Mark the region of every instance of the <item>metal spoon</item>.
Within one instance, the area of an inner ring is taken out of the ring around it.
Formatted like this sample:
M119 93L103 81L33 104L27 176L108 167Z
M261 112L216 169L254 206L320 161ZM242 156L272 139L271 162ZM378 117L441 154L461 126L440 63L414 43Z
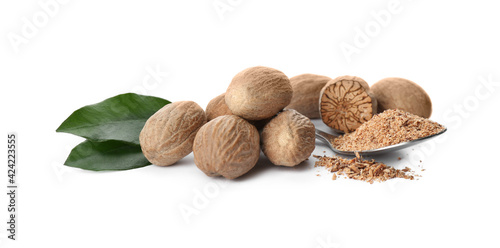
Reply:
M401 143L389 146L379 148L371 150L359 151L359 155L376 155L384 153L398 150L406 148L423 142L442 134L447 131L446 127L444 130L440 132L433 135L428 136L414 140ZM329 146L334 152L339 154L346 155L355 156L355 151L342 151L337 149L333 146L332 141L337 137L341 136L341 134L330 134L320 130L316 129L316 137L326 142Z

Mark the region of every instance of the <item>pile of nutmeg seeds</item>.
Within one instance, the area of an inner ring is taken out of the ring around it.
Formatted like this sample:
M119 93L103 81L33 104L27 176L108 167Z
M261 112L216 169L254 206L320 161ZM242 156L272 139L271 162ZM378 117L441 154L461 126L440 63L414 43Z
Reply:
M281 71L266 67L258 66L246 69L237 74L232 80L225 93L215 98L207 105L206 113L197 103L190 101L176 102L167 105L154 114L146 123L140 134L141 147L146 158L155 165L166 166L173 164L193 151L195 164L208 176L222 176L226 178L233 179L245 174L257 164L261 149L266 156L274 165L289 166L294 166L309 158L315 147L315 127L309 118L292 109L285 109L290 103L294 94L290 79Z
M169 166L193 152L195 165L208 176L221 176L232 179L242 176L255 166L260 156L260 150L275 165L292 167L299 164L310 157L315 147L315 128L310 119L321 118L323 122L337 132L352 133L378 113L388 109L398 109L427 119L432 111L431 99L420 86L408 80L400 78L387 78L378 82L371 87L361 78L352 76L342 76L334 79L324 76L312 74L302 74L289 79L283 72L269 67L258 66L246 69L235 75L225 92L210 101L205 111L193 101L181 101L166 105L149 118L140 134L140 142L143 153L150 162L159 166ZM388 174L387 179L400 176L389 167L377 167ZM353 165L381 165L374 162L367 163L358 158ZM336 158L336 165L347 165L346 161ZM368 178L362 175L348 178ZM323 165L327 159L321 158ZM355 170L349 165L347 170Z

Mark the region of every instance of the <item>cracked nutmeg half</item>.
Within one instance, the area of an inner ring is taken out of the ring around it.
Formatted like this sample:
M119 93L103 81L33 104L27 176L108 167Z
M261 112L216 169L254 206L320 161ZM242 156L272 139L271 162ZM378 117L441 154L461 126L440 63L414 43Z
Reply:
M353 76L343 76L330 80L323 88L320 94L319 105L322 121L327 125L337 131L347 133L354 131L363 123L371 119L374 114L376 114L377 106L377 102L368 85L363 79Z

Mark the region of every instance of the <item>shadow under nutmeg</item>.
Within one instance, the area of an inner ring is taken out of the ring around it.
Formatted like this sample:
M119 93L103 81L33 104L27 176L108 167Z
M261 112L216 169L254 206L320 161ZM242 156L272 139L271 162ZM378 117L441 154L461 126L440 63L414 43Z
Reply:
M310 166L311 162L310 163L310 158L293 167L283 166L279 166L275 165L261 152L259 159L256 165L247 173L233 180L236 181L243 181L252 179L262 174L263 173L267 173L271 171L277 171L281 170L296 171L298 172L308 170Z

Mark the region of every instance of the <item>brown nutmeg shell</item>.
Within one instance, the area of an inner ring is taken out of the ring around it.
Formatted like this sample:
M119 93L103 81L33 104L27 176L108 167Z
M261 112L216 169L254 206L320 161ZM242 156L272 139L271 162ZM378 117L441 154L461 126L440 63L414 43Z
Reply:
M140 134L139 138L142 151L146 158L153 164L160 166L166 166L171 165L191 153L194 139L197 132L206 122L206 115L202 108L194 102L190 101L181 101L170 103L159 110L148 119Z
M262 120L273 116L289 104L291 100L293 93L292 87L288 78L283 72L272 68L259 66L246 69L235 75L226 91L225 100L226 104L233 114L248 120Z
M195 138L193 148L195 165L208 176L222 176L229 179L233 179L242 176L255 166L259 158L260 153L259 144L259 134L256 128L245 120L235 115L224 115L216 118L209 122L200 129Z
M292 86L293 91L293 95L292 99L290 103L286 108L291 109L295 109L300 113L311 119L320 118L319 105L319 99L321 90L331 79L330 77L313 74L302 74L290 78L290 82Z
M378 102L378 113L382 112L388 109L399 109L428 119L432 113L432 103L430 98L426 91L422 87L410 80L402 78L391 77L383 79L374 84L371 89Z
M310 156L315 147L315 128L313 123L307 117L292 109L288 109L280 113L266 124L262 130L261 134L261 147L263 152L273 164L285 166L294 166L299 164Z
M206 108L207 121L209 121L223 115L232 115L232 113L225 102L225 93L222 94L212 99L208 104Z

